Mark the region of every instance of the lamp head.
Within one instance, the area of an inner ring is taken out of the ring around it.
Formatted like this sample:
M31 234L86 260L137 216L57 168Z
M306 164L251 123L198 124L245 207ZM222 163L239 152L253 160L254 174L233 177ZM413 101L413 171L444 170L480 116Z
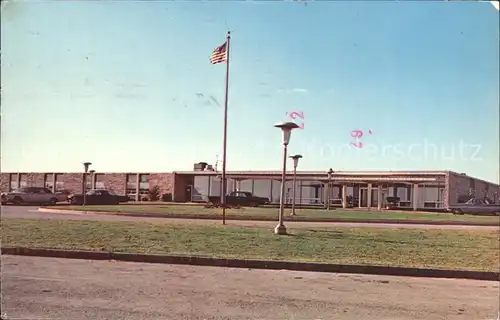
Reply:
M331 178L334 172L332 168L330 168L327 173L329 178Z
M92 163L90 162L85 162L83 163L84 167L86 173L87 172L90 165L92 165Z
M288 145L290 140L291 135L291 131L299 127L296 123L290 122L282 122L274 125L276 128L280 128L282 130L283 134L283 145Z
M298 164L300 158L302 158L302 155L298 154L290 156L288 156L292 159L293 159L294 164L294 168L297 168Z

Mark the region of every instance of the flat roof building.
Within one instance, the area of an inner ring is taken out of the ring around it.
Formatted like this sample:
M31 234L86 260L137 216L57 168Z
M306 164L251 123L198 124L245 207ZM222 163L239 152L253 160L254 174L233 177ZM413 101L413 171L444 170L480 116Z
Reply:
M358 199L358 206L364 208L385 208L387 196L395 196L400 198L400 207L417 210L442 209L460 203L462 199L471 196L482 198L487 197L495 203L500 203L500 185L451 171L334 171L329 181L327 171L297 171L296 203L304 205L323 205L328 201L334 204L342 204L344 198L349 196ZM198 164L193 171L179 171L159 173L89 173L85 189L108 189L120 194L127 194L131 200L139 201L146 200L150 188L157 185L163 195L175 202L199 202L208 201L208 196L221 196L221 181L220 172L216 172L210 165ZM68 191L81 193L83 189L83 173L1 173L0 192L6 192L23 186L44 186L54 191ZM275 171L227 171L227 191L248 191L258 196L270 198L271 203L279 203L281 172ZM287 174L286 189L286 200L291 203L293 172L289 170Z

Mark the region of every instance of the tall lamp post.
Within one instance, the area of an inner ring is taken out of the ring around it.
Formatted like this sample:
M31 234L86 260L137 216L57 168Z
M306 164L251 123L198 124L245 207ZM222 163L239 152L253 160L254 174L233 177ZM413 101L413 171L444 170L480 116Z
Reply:
M291 159L293 159L294 171L293 183L292 200L292 210L291 214L292 216L296 214L295 210L296 192L296 176L298 163L300 158L302 158L302 155L298 154L290 156Z
M94 182L95 180L95 170L89 170L91 182L91 188L89 188L93 191L95 188Z
M88 170L90 165L92 165L92 163L90 162L85 162L83 163L84 167L84 173L82 191L83 189L83 206L87 205L86 204L86 182Z
M287 149L290 139L292 130L298 128L298 125L292 122L283 122L281 123L275 124L275 128L280 128L282 131L283 155L282 175L281 184L280 204L279 215L279 221L278 225L274 228L274 233L280 235L286 235L286 228L284 224L284 211L285 193L286 173L287 153Z
M332 177L334 172L332 168L331 167L327 173L328 177L327 194L326 198L327 204L327 210L330 210L330 197L331 189L330 191L331 181Z

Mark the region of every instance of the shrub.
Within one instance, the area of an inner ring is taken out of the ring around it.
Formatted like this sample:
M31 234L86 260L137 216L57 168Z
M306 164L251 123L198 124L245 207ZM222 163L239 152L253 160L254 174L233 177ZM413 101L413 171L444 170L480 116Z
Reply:
M165 193L167 194L163 194L161 198L163 199L160 199L164 202L171 202L172 200L172 194L170 193Z
M151 187L148 193L148 197L149 201L158 201L160 198L160 190L159 186L155 185L156 186Z

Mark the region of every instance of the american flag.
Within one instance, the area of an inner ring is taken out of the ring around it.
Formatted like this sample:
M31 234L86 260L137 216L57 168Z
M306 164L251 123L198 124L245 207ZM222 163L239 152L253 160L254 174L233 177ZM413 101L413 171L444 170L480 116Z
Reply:
M216 64L226 62L227 58L227 42L225 42L225 43L215 49L214 50L211 55L210 57L210 61L212 64Z

